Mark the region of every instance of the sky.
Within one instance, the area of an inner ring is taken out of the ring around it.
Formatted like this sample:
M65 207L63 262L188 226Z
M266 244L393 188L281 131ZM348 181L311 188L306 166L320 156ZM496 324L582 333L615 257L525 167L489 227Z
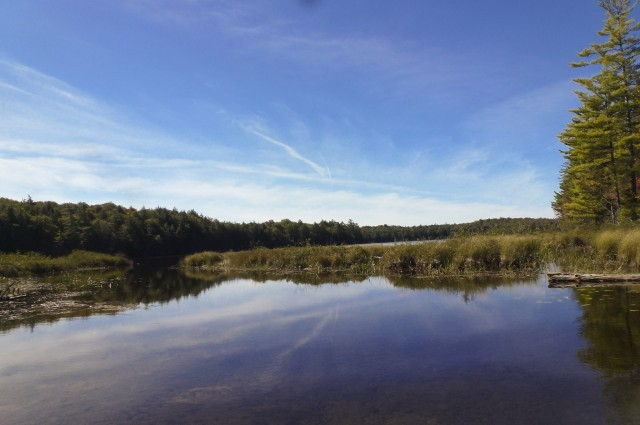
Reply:
M420 225L467 222L497 217L553 217L551 206L563 161L557 136L571 119L570 110L578 105L573 78L593 74L598 70L570 68L578 52L599 40L604 14L596 0L479 1L379 0L9 0L0 3L0 197L41 201L101 203L112 202L123 206L193 210L209 217L232 222L351 220L361 225Z

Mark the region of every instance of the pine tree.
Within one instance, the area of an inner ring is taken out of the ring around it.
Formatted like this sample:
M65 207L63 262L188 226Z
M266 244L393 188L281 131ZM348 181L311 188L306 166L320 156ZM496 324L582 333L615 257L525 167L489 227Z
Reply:
M598 34L607 39L602 43L592 45L577 55L585 60L571 65L576 67L597 66L601 72L590 78L580 78L573 80L583 87L577 94L582 106L572 111L575 116L560 137L561 142L568 147L563 151L566 161L561 176L560 192L556 196L553 207L558 215L563 218L600 223L606 221L618 223L621 217L633 221L638 220L638 181L640 157L640 98L638 90L640 79L640 68L638 61L640 54L640 39L635 35L640 28L630 16L637 3L626 0L601 0L600 5L605 11L604 28Z

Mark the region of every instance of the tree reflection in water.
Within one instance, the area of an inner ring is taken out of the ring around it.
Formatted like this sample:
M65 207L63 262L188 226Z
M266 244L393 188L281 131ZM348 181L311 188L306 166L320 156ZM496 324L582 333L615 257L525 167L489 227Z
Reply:
M209 276L205 279L190 277L170 268L164 267L152 267L143 265L128 270L92 271L24 279L21 285L27 288L28 296L18 301L4 303L0 311L0 332L7 331L20 326L33 327L40 323L52 323L63 318L72 318L85 317L95 314L113 314L123 310L157 303L161 304L186 297L197 296L206 289L220 284L230 278L225 275Z
M196 297L207 289L235 279L250 279L258 283L283 280L300 285L344 284L365 281L369 276L348 276L338 273L331 274L297 273L288 275L263 273L215 273L184 271L169 267L143 264L127 270L93 271L70 273L27 279L21 284L28 288L29 296L19 302L5 303L0 310L0 332L10 330L20 326L33 327L40 323L52 323L63 318L87 317L96 314L114 314L126 309L166 303L186 297ZM392 276L387 278L394 287L412 290L426 290L459 294L465 302L471 301L478 295L502 286L521 285L524 281L498 277L437 278L421 279Z
M611 423L636 424L640 422L640 289L630 286L613 286L609 287L585 288L575 289L575 295L583 310L581 332L589 346L577 352L579 359L601 373L606 381L603 394L605 406Z

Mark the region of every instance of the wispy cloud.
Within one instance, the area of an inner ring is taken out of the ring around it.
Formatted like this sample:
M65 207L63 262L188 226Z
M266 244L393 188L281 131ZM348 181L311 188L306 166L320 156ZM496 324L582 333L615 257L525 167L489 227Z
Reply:
M94 99L90 96L61 81L18 63L4 59L0 61L0 92L3 108L0 117L1 138L0 143L8 150L9 145L18 142L23 150L38 149L38 144L48 144L61 154L70 155L81 149L93 148L97 152L119 148L134 149L142 152L146 151L152 146L155 151L170 151L175 145L175 139L154 131L142 125L132 123L133 118L118 110Z
M202 167L191 169L192 173L184 173L182 167L167 168L160 164L135 169L107 167L98 162L66 160L59 158L40 157L34 158L0 159L2 174L0 191L5 195L19 200L29 195L37 199L49 199L59 201L81 201L96 203L111 201L137 207L161 206L196 210L210 216L229 221L261 221L289 218L312 222L327 219L346 221L352 219L362 224L406 224L462 222L483 218L504 216L549 215L544 212L516 205L474 202L453 202L390 191L381 191L365 194L354 188L308 185L270 184L262 178L247 180L232 174L220 174Z
M290 146L263 133L251 127L246 127L247 131L270 143L274 145L282 148L289 156L306 164L314 170L318 174L323 177L327 177L330 178L331 176L330 170L326 167L321 166L315 162L304 157L300 154L294 149Z
M211 2L170 0L158 2L144 1L128 2L130 8L143 18L156 20L169 25L177 25L185 31L192 31L196 28L212 31L241 45L243 50L272 58L276 57L287 61L296 69L300 69L307 75L332 75L343 80L346 74L350 75L352 84L387 100L409 97L446 104L473 93L488 91L492 85L503 84L510 74L495 66L496 57L491 64L486 59L486 52L479 52L474 49L460 50L457 54L434 44L417 43L399 35L365 35L361 33L344 31L331 33L306 26L301 26L299 22L278 15L275 6L269 2L251 3L221 0ZM484 84L477 84L480 74Z
M250 184L229 181L222 187L209 187L207 183L201 182L198 186L182 181L170 186L163 185L159 190L178 193L178 188L188 187L200 193L215 193L214 198L218 201L205 205L203 210L209 214L218 205L223 204L228 206L214 216L225 218L231 215L235 220L250 221L263 221L271 219L299 219L310 222L326 219L346 221L352 219L361 224L415 224L465 222L482 218L518 216L549 216L546 210L526 208L519 205L475 202L453 202L392 192L380 192L372 194L365 194L352 190L297 186L291 187L280 186L276 187L254 183Z
M390 169L384 171L389 178L377 178L381 171L375 163L369 168L364 165L355 173L333 177L330 168L302 153L301 149L273 137L267 121L262 125L245 121L237 137L245 143L235 149L235 140L227 140L227 146L195 146L187 150L188 140L135 120L112 105L107 105L65 83L18 64L2 61L0 65L0 94L3 110L0 121L0 194L18 200L30 195L36 199L96 203L110 201L126 205L193 209L216 218L233 221L260 221L285 218L318 221L323 219L354 220L361 224L419 224L468 221L487 217L537 215L549 216L549 212L509 196L510 203L486 195L506 187L516 191L526 186L530 194L538 179L534 169L528 169L508 175L513 185L502 183L505 173L488 180L485 171L469 180L474 193L466 187L463 179L474 174L486 158L480 150L460 161L451 171L463 176L454 186L445 182L447 175L441 176L439 193L457 187L469 196L454 201L450 194L436 198L392 175L404 164L389 165ZM265 164L262 157L245 155L247 134L257 137L277 149L279 155L303 165L306 172L290 168L290 161L277 161ZM439 169L446 169L457 158L447 158L429 169L416 172L412 178L425 188ZM308 133L297 124L293 131L308 137ZM234 153L234 161L218 153L227 151ZM229 123L230 131L238 128L238 121ZM495 187L481 187L490 181Z

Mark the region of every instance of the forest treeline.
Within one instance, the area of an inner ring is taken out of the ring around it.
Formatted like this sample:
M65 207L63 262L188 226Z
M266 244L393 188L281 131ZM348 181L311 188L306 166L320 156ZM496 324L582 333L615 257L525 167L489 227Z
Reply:
M182 255L203 251L237 251L260 247L270 248L291 246L334 245L441 239L457 235L490 234L526 234L558 230L559 222L553 219L506 218L482 220L471 223L416 226L360 226L353 222L322 221L312 224L287 220L258 223L232 223L206 217L194 211L181 211L166 208L138 209L108 203L97 205L82 203L59 203L48 201L35 201L30 198L20 201L0 197L0 252L37 252L49 255L64 255L78 249L107 253L122 253L131 258Z

